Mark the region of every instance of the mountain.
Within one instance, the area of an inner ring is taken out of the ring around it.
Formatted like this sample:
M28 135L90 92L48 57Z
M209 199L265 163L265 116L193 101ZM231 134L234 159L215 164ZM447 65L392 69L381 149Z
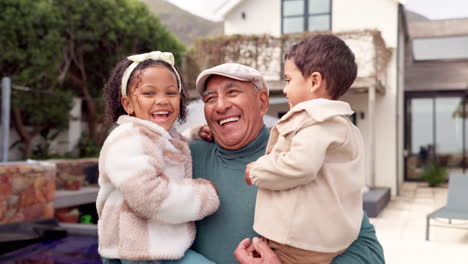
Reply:
M223 22L215 22L202 18L180 8L164 0L139 0L147 5L150 10L157 16L159 17L160 21L180 39L184 43L188 46L191 46L197 38L202 38L220 35L223 35Z

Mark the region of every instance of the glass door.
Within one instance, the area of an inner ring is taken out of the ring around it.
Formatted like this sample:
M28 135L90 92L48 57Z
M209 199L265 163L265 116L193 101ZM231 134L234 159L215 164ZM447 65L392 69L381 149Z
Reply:
M420 175L425 165L433 153L434 131L433 132L434 124L434 102L433 98L411 98L407 103L406 110L407 108L406 133L406 154L405 161L406 167L405 180L415 180L420 179Z
M443 94L437 93L418 93L413 94L407 94L405 105L405 180L420 180L422 172L428 161L436 159L443 166L448 168L451 173L462 173L466 170L468 158L467 154L466 141L468 134L467 98L462 93L447 93Z
M463 127L464 112L463 101L464 103L463 97L436 97L435 100L435 150L436 158L442 166L449 168L449 173L462 173L464 168L463 163L464 150Z

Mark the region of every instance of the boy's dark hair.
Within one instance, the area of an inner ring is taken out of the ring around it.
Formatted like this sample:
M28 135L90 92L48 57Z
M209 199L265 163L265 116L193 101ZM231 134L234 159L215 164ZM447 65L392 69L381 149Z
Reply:
M301 72L304 78L308 78L313 72L319 72L327 83L327 91L331 98L335 100L342 96L350 87L356 78L357 74L357 65L355 61L355 57L353 53L343 40L336 36L331 34L320 34L308 38L292 46L285 55L285 60L292 59L297 67Z
M121 115L125 115L127 114L121 104L121 86L123 73L132 62L127 59L122 59L113 70L109 79L104 88L105 110L106 118L108 122L116 122ZM129 78L128 85L136 80L136 86L138 87L139 76L143 70L149 67L158 66L156 65L164 66L168 69L175 75L173 68L167 63L163 61L145 60L137 65L137 66L133 71ZM178 118L179 122L185 122L187 114L187 108L186 108L188 99L186 89L185 91L182 76L180 76L180 84L182 87L180 94L181 97L180 102L180 112ZM127 93L129 88L127 87Z

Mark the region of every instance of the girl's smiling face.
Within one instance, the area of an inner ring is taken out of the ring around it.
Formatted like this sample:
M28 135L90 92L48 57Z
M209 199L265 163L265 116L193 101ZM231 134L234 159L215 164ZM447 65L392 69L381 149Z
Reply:
M141 119L152 122L162 127L168 131L179 116L180 110L180 102L181 98L176 77L169 69L161 65L156 65L145 68L141 71L135 73L135 77L129 82L128 95L121 97L121 103L127 113Z

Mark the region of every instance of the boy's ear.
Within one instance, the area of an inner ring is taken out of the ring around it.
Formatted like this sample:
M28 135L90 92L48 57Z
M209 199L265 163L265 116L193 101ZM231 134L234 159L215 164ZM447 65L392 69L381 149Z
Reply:
M313 72L309 77L308 84L310 85L309 88L311 92L315 93L325 84L324 81L322 74L318 72Z
M133 108L131 103L130 102L130 98L127 96L122 96L121 99L121 104L126 112L127 112L128 115L132 115L133 113Z

